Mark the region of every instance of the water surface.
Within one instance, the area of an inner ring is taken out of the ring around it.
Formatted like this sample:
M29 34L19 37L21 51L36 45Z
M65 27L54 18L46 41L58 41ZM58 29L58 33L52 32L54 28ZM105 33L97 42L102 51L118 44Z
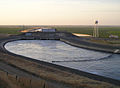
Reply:
M115 54L111 56L112 55L108 53L98 52L90 50L79 48L66 44L64 42L53 40L21 40L19 41L15 41L7 43L5 46L6 49L13 53L25 56L30 57L35 59L44 61L60 65L76 69L92 73L108 77L120 80L120 61L119 57L120 55L117 55Z

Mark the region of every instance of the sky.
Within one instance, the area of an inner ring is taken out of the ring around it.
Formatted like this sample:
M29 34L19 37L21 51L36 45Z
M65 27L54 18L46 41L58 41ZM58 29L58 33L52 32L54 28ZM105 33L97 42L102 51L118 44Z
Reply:
M120 25L120 0L0 0L0 25L93 25L95 20L99 20L99 24L102 25Z

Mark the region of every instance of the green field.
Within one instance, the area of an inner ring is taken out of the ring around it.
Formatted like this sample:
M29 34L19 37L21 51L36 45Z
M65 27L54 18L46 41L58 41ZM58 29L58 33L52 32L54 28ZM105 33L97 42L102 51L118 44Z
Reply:
M23 26L0 26L0 33L3 34L20 34L20 30L23 30ZM24 29L27 29L27 27L24 27Z
M87 34L92 35L94 27L92 26L60 26L58 27L54 27L58 30L62 30L63 32L63 30L74 33ZM110 26L112 27L108 26L104 27L106 26L101 26L100 25L99 30L100 37L105 37L103 38L110 37L108 36L112 34L113 35L118 35L120 38L120 27L114 26L115 27Z
M95 27L91 26L51 26L49 27L55 28L60 31L66 31L74 33L87 34L92 35L93 31L93 28ZM113 35L118 35L120 38L120 26L100 26L99 29L100 37L105 37L103 38L110 37L108 36L112 34ZM20 34L20 32L18 32L24 28L22 26L18 27L20 26L3 26L5 27L1 26L0 27L0 33L1 33L5 34L3 33L8 34ZM26 26L25 29L30 28L34 27L32 26L28 26L30 27ZM50 26L45 26L48 27Z
M2 33L5 34L3 33L8 34L19 34L19 32L20 28L0 28L0 33Z

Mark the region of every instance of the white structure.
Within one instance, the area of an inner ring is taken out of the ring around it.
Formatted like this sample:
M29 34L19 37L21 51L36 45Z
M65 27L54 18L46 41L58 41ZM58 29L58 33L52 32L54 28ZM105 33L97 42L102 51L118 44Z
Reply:
M117 48L114 52L114 53L118 53L120 50L118 49Z
M115 35L110 35L109 38L119 38L119 36Z
M36 29L35 32L56 32L56 29Z
M33 31L38 32L42 32L42 29L36 29Z
M98 26L98 21L96 19L93 32L93 37L99 37L99 33Z

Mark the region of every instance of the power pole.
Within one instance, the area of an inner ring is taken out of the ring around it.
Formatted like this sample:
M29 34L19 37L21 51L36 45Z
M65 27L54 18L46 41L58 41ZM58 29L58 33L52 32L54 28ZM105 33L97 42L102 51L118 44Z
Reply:
M99 37L99 33L98 24L98 20L96 20L95 23L93 33L93 37Z

